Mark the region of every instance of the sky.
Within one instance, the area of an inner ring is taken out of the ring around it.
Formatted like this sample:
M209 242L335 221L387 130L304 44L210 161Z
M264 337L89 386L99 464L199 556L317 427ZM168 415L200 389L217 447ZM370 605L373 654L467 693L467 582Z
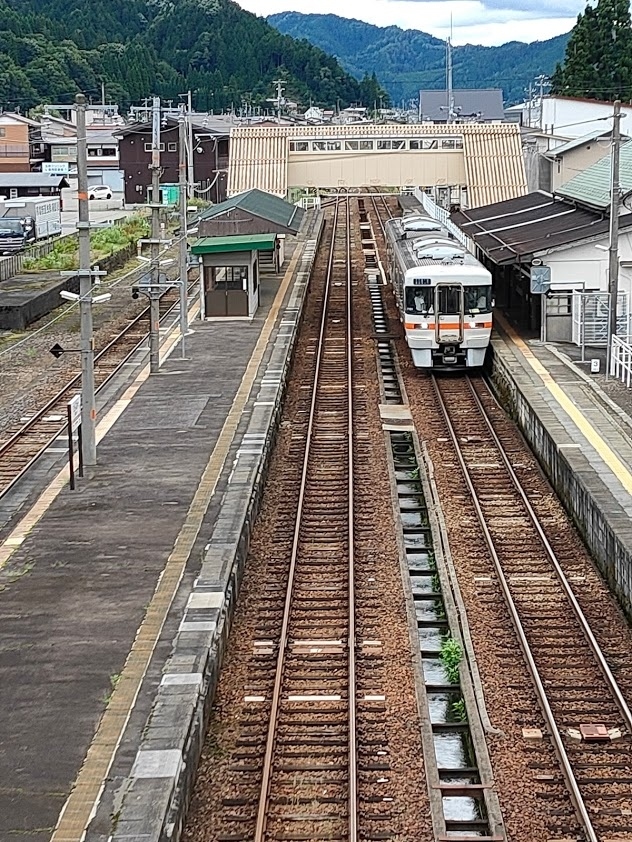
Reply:
M585 8L587 0L442 0L329 0L268 0L236 0L242 7L261 16L284 11L295 11L305 13L329 13L365 21L378 26L396 25L408 29L417 29L443 39L450 35L450 17L453 22L453 43L459 45L468 43L492 46L515 40L525 41L544 40L569 31L574 26L577 14Z

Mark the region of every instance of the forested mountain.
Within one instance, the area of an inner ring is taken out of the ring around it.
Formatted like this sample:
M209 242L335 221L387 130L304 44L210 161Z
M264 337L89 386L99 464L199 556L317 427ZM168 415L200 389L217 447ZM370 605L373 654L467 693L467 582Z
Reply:
M199 109L220 109L240 105L244 97L256 105L273 95L272 79L286 79L286 95L309 105L310 101L321 105L346 104L364 99L372 104L376 91L369 78L360 83L341 68L338 62L320 49L281 33L261 19L227 0L31 0L0 0L0 109L27 109L41 102L70 102L79 89L99 100L101 84L105 80L108 99L124 106L152 94L177 101L179 92L194 89L194 105Z
M587 4L584 13L579 15L576 25L570 35L563 64L558 65L552 78L552 91L561 95L587 97L609 101L619 99L627 101L632 97L632 25L629 0L598 0L597 5Z
M383 28L333 15L305 14L286 11L267 18L280 31L298 38L304 38L337 57L344 68L358 77L375 72L379 80L395 102L417 97L420 88L436 89L445 87L445 42L420 31L401 29L395 26ZM525 88L539 73L550 75L563 56L569 35L563 35L549 40L530 44L511 42L498 47L462 46L453 48L453 81L456 88L503 88L505 102L512 103L523 99Z

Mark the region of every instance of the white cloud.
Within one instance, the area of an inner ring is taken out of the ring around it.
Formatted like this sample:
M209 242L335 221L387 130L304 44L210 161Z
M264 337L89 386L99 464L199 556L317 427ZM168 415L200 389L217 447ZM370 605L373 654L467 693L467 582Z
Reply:
M446 38L450 33L450 18L452 18L454 44L480 44L489 46L517 40L524 41L544 40L568 31L573 27L578 12L584 10L585 0L556 0L555 4L547 0L427 0L348 0L342 5L339 0L320 0L316 9L313 0L236 0L243 8L262 16L285 11L295 11L305 13L334 14L349 18L355 18L379 26L397 25L403 28L417 29L441 38Z

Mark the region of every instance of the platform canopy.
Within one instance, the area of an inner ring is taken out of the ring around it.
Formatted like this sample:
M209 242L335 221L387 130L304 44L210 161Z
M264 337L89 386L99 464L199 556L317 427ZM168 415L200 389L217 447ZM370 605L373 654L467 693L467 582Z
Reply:
M263 251L273 250L275 246L276 234L253 234L249 235L242 235L219 237L207 237L199 239L192 245L191 252L198 255L224 253L232 252Z

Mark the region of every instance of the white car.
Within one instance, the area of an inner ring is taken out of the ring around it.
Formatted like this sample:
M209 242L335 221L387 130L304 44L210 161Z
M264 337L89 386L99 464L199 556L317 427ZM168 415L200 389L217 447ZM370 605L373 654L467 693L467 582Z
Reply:
M88 195L89 200L106 199L108 200L112 198L112 192L111 188L106 185L100 185L89 188Z

